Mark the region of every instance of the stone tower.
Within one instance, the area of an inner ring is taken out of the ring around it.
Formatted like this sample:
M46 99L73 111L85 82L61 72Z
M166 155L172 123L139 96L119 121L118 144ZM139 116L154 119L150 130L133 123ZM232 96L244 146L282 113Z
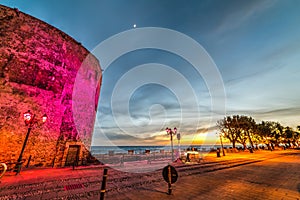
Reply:
M7 163L9 168L13 168L21 151L27 130L23 118L23 113L29 110L38 118L47 113L48 121L42 125L37 123L31 131L23 156L24 167L28 162L30 167L57 167L69 165L76 161L79 165L85 162L89 154L101 85L102 74L99 62L88 50L69 36L52 26L17 10L0 5L0 162Z

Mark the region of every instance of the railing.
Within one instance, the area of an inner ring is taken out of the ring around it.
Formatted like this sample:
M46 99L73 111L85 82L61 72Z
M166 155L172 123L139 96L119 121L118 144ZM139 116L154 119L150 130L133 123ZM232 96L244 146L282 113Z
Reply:
M7 169L7 165L4 163L0 163L0 167L1 165L3 167L3 171L0 175L0 179L3 175L4 176L5 173Z

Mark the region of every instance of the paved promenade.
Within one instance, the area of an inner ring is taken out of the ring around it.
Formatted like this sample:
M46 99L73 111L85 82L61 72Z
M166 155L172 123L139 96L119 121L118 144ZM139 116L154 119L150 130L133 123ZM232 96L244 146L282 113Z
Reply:
M205 157L204 161L199 164L184 164L176 163L174 165L179 175L178 181L172 185L173 189L171 196L167 194L167 183L162 179L161 170L144 173L127 173L113 169L109 169L109 173L107 185L107 192L104 199L118 200L129 199L135 200L158 199L189 199L193 200L198 199L236 199L243 200L262 199L273 200L275 199L300 200L300 150L287 150L285 151L257 151L252 154L248 152L226 154L226 156L218 158L213 154ZM87 168L80 167L74 170L70 168L58 169L23 170L20 175L16 176L12 173L7 173L0 181L0 199L99 199L103 170L103 166L96 166ZM156 163L143 166L148 167Z
M271 155L271 152L263 158L256 155L254 157L263 161L259 162L255 162L253 163L215 171L182 177L174 185L173 190L173 194L169 196L165 194L167 190L167 185L162 182L142 188L128 192L122 197L112 199L187 199L194 200L209 199L248 200L260 199L267 200L300 200L300 151L296 154L292 154L286 153L283 157L276 152L277 156Z

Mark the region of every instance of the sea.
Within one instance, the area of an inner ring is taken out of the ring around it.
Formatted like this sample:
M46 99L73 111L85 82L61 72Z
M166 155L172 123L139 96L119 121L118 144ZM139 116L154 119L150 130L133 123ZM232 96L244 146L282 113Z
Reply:
M168 146L92 146L91 149L91 153L95 155L98 154L110 154L108 153L112 152L115 154L126 154L130 151L133 151L134 154L142 154L146 152L146 150L151 152L149 153L158 153L162 151L162 150L166 152L171 152L171 147L170 145ZM197 151L201 151L206 152L217 149L217 148L221 148L221 145L192 145L194 146L186 145L181 145L180 147L178 145L174 145L174 147L173 147L175 151L179 149L182 151L190 150L193 148ZM224 148L228 148L232 146L229 145L224 145Z

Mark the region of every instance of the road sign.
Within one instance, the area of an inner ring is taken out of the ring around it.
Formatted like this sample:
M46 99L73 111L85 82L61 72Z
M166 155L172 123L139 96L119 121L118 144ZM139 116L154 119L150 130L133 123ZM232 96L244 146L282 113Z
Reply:
M176 170L173 166L169 165L165 167L164 166L162 173L164 180L168 183L170 183L171 180L171 184L172 184L176 182L178 178L178 174Z

